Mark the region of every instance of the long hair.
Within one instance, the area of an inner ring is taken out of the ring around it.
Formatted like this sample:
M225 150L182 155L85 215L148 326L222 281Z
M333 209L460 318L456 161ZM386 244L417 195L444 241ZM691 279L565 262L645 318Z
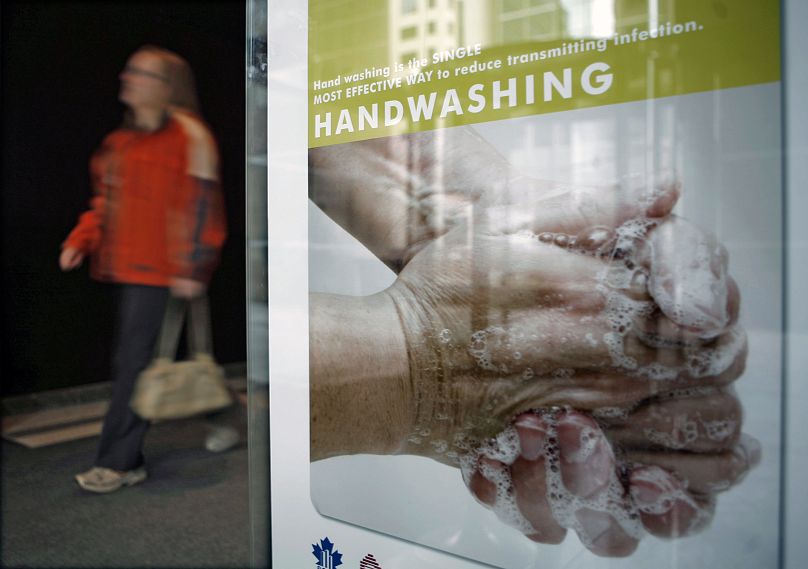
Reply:
M200 108L193 71L188 63L184 58L172 51L153 45L147 44L137 49L134 53L146 52L157 56L163 64L164 72L171 90L171 96L169 102L169 112L177 110L189 112L201 117ZM131 124L133 119L131 111L127 110L124 117L124 124Z

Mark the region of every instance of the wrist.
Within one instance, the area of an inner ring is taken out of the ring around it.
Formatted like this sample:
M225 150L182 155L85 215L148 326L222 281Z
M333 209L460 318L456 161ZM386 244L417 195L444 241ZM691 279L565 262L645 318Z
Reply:
M366 297L357 297L323 294L310 294L310 365L311 459L315 460L347 454L398 454L412 427L411 395L406 346L395 306L389 296L383 293Z
M551 384L539 377L527 376L522 368L509 369L491 356L499 354L499 345L509 342L505 329L491 323L482 312L462 303L435 296L431 286L425 285L416 291L403 275L388 292L396 305L406 343L413 405L413 426L401 452L431 458L447 464L456 465L460 457L470 449L502 433L519 413L535 408L544 407L552 396Z
M464 327L458 322L447 324L446 319L453 320L451 316L436 309L427 291L423 290L416 294L408 286L394 286L386 292L394 303L406 346L408 372L411 395L412 422L401 453L423 456L450 463L454 460L452 454L458 441L455 436L465 422L466 398L463 394L467 368L464 362L467 356L465 343L462 338L468 335L460 330Z

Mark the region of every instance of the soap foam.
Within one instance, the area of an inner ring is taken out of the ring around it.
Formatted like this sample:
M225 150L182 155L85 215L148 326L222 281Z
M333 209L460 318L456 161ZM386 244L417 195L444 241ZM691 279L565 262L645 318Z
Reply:
M541 415L546 428L546 435L541 454L544 460L548 504L555 520L562 527L575 530L585 545L592 546L591 540L576 514L583 510L608 513L629 536L639 539L644 532L638 511L615 471L611 471L604 489L592 496L582 497L571 492L563 482L561 453L558 442L558 427L560 414L567 412L556 410L534 412ZM528 535L536 533L542 528L534 528L519 510L509 469L504 466L513 462L519 454L519 439L515 429L509 428L500 436L461 458L461 469L468 484L476 469L496 486L496 500L492 508L500 520ZM603 439L600 431L591 427L585 427L581 429L576 452L564 453L566 462L582 463L589 459ZM480 457L497 460L503 459L495 466ZM492 448L499 444L505 445L502 449Z
M743 332L732 329L728 334L728 339L713 347L705 347L645 332L635 325L637 321L651 317L658 306L666 316L679 325L702 330L701 337L709 339L724 331L730 317L726 309L728 290L725 264L712 236L706 235L684 220L663 223L645 218L637 218L628 221L616 229L612 252L606 255L609 263L598 273L596 290L605 298L604 315L610 329L603 337L614 366L631 372L632 376L655 380L672 380L686 373L692 378L715 376L727 370L746 344ZM678 348L684 352L685 364L677 366L653 362L642 366L625 352L625 337L632 331L648 346L654 348ZM671 243L673 230L685 234L685 243ZM654 301L635 300L646 286ZM644 267L643 256L648 257L654 270L650 272Z

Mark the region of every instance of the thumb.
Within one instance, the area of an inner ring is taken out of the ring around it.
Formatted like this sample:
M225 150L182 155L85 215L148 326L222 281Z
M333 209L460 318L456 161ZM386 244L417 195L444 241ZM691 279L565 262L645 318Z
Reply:
M675 216L670 216L652 231L648 240L649 292L665 315L672 321L690 331L696 332L704 339L714 338L734 324L737 319L740 299L737 285L728 273L728 252L712 233L697 226L688 220Z
M608 187L584 187L576 188L527 204L522 204L517 208L493 208L486 213L487 220L494 231L502 233L515 233L520 231L561 233L573 236L588 228L599 227L616 228L629 219L640 217L658 218L668 216L679 198L679 182L666 181L654 186L626 184Z

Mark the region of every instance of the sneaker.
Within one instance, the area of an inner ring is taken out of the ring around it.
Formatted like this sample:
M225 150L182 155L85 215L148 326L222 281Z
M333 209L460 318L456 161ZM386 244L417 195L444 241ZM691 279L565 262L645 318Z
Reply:
M223 427L212 427L205 440L205 447L208 451L216 453L226 451L237 445L240 439L238 431L233 427L225 426Z
M144 481L147 477L147 473L144 466L130 471L121 472L103 467L94 467L87 471L76 475L75 478L80 487L85 490L97 493L108 493L117 490L123 486L130 486Z

